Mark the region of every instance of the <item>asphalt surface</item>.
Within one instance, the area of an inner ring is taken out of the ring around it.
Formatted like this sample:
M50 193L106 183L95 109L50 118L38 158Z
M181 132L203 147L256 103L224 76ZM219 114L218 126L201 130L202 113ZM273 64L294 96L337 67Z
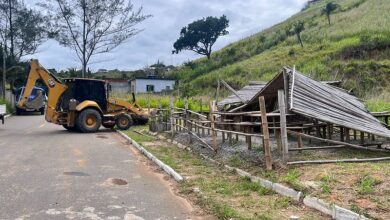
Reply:
M182 198L175 195L169 181L164 180L164 175L153 170L137 152L131 149L119 135L112 131L108 130L93 134L84 134L68 132L60 126L47 123L42 116L13 116L6 119L5 125L0 125L0 219L112 219L189 219L194 211L190 204Z

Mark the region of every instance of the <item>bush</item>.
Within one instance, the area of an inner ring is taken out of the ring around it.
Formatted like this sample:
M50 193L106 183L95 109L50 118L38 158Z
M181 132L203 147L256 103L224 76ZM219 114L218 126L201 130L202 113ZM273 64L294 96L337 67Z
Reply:
M0 98L0 105L5 104L6 104L7 112L8 113L12 113L14 110L13 105L12 107L11 103L6 100Z

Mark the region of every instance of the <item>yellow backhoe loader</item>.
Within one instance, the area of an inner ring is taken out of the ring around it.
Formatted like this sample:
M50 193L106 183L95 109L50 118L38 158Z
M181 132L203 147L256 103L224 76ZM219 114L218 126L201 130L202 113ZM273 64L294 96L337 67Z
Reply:
M60 80L40 65L38 61L34 59L30 61L27 81L22 96L17 104L19 108L27 108L34 104L34 101L27 101L38 78L48 87L48 97L45 118L48 122L60 125L69 130L87 133L96 132L101 125L107 128L112 128L116 125L120 130L126 130L134 124L145 124L148 120L148 113L136 102L134 94L132 104L123 100L111 98L109 97L110 85L105 81L101 80L77 78L72 78Z

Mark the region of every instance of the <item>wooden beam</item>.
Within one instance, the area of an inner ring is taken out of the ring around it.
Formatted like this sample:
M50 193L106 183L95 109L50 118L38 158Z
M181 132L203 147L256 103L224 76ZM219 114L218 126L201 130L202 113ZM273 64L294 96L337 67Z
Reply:
M235 90L227 83L223 80L220 80L221 83L228 89L239 99L240 99L241 102L245 104L247 102L239 96L236 90Z

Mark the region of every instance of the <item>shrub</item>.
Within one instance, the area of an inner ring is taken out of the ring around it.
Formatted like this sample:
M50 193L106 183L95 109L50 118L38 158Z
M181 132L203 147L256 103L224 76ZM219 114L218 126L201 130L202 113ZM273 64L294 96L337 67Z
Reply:
M6 104L7 113L12 113L14 110L14 108L11 104L11 103L6 100L0 98L0 105L5 104Z

